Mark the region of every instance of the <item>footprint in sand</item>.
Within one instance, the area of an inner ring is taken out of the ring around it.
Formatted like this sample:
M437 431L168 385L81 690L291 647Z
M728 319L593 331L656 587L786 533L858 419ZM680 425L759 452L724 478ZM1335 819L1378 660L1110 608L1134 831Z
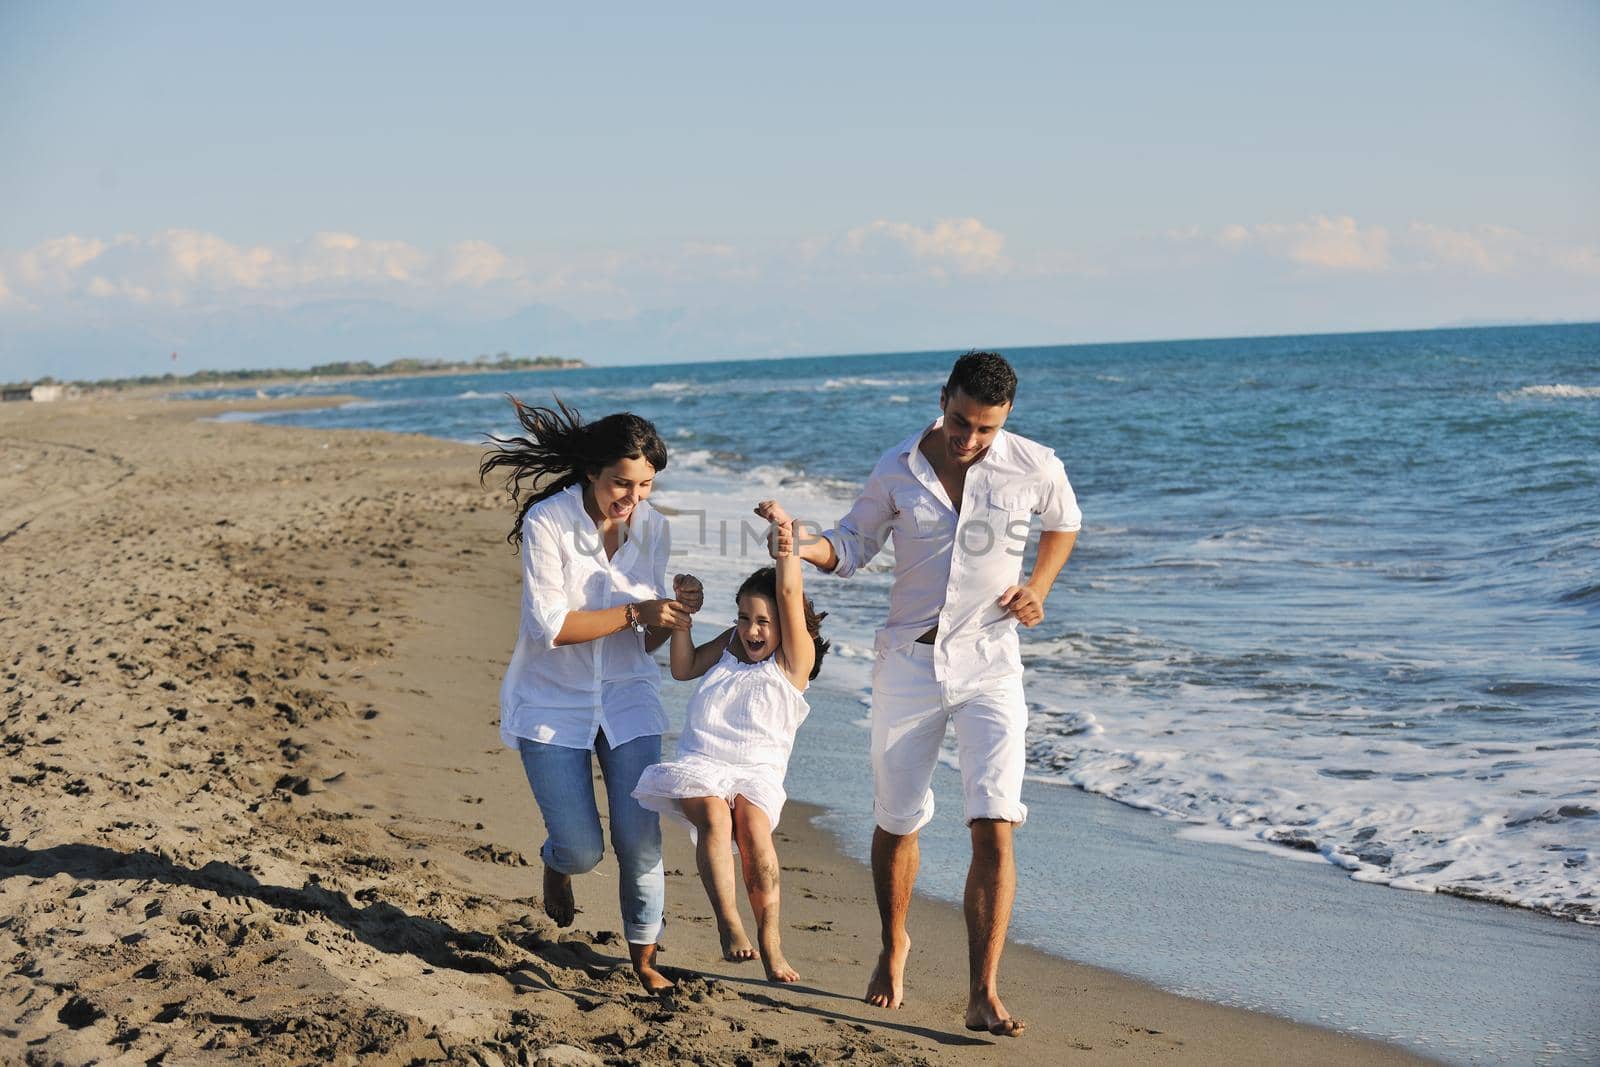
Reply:
M515 867L527 867L529 862L517 851L492 845L480 845L465 851L464 855L468 858L480 861Z

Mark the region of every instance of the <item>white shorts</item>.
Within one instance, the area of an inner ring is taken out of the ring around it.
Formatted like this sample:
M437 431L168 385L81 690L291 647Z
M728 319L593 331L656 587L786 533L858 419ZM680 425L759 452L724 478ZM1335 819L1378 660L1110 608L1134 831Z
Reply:
M1028 812L1020 797L1024 770L1027 709L1020 674L957 693L934 677L934 646L915 643L880 656L873 669L871 716L871 755L874 774L876 824L890 834L907 835L928 824L934 813L934 799L930 785L948 722L954 721L964 794L964 817L968 823L975 819L995 819L1022 824Z

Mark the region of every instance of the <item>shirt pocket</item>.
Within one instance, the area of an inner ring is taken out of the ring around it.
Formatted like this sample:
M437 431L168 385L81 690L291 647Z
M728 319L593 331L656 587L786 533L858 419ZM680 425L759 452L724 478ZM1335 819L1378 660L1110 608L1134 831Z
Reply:
M939 537L947 532L948 523L946 514L935 502L924 498L914 502L908 512L910 531L915 538L922 539L931 539Z
M1038 494L1036 487L1029 483L1013 484L991 488L986 499L989 523L999 543L1016 554L1025 549L1034 506L1037 502Z

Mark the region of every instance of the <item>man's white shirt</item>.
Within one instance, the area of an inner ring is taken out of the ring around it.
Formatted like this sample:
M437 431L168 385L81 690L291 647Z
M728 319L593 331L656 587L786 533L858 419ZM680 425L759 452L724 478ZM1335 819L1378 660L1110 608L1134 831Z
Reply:
M876 648L880 654L906 646L937 625L934 664L936 679L965 689L989 679L1021 674L1015 617L996 603L1005 588L1019 583L1031 516L1039 515L1043 531L1078 531L1082 517L1063 465L1050 448L1001 429L983 456L969 467L958 512L919 446L926 433L941 426L942 418L888 450L877 463L855 504L834 528L824 532L839 557L834 574L849 578L891 540L895 559L888 621L877 633Z

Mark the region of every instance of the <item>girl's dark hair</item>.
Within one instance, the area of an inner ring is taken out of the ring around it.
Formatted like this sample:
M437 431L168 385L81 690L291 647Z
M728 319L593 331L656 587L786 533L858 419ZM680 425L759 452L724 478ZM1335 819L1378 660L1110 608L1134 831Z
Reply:
M583 423L578 411L555 397L556 408L532 407L507 393L526 436L506 437L485 435L494 444L480 463L480 485L498 468L507 468L505 487L519 511L507 540L516 546L521 542L523 521L532 505L583 481L588 474L594 474L624 458L645 459L657 472L666 468L668 461L667 447L651 422L630 412L615 413L590 423Z
M815 657L809 679L813 680L818 676L823 658L831 646L830 642L822 639L820 635L821 623L829 613L817 613L810 598L802 596L806 628L814 643ZM748 594L752 593L768 597L775 605L779 602L775 567L768 566L757 570L742 583L735 596L736 605Z

